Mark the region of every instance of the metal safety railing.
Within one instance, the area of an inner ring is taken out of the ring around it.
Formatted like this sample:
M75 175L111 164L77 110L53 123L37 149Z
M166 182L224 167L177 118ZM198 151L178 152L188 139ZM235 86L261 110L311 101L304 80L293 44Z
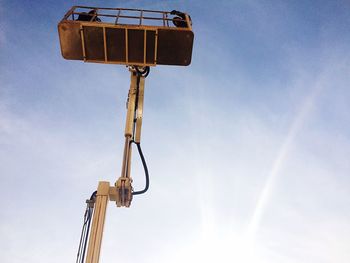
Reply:
M140 9L120 8L103 8L97 7L77 6L73 6L66 14L62 20L74 21L81 20L78 18L84 17L84 21L88 22L92 22L96 21L109 24L116 25L126 25L158 27L162 27L171 28L178 27L177 23L181 23L183 24L182 28L191 30L191 18L186 14L179 15L175 13L164 11L144 10Z

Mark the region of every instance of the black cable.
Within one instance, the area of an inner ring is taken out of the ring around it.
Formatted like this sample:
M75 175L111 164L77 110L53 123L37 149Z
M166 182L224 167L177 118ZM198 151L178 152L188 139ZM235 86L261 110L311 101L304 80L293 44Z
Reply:
M85 240L83 248L82 259L83 260L82 263L84 262L85 255L87 244L88 239L90 230L91 218L92 218L93 208L89 208L88 211L88 224L86 232Z
M86 209L84 216L84 221L81 233L79 245L77 256L76 263L78 263L82 262L82 260L80 256L82 250L82 246L84 238L85 238L86 224L87 221L86 220L88 209Z
M90 201L91 201L96 197L97 193L97 191L94 191L90 197Z
M142 151L140 143L135 143L137 142L131 141L137 145L138 152L140 156L142 163L144 169L146 182L145 183L145 187L144 189L139 191L135 191L131 194L135 195L138 195L143 194L148 191L149 185L149 177L148 168L143 154Z
M135 70L136 68L137 73L146 78L150 72L150 67L148 66L144 67L144 68L142 71L138 66L134 66Z
M83 263L85 258L85 254L87 245L87 242L90 230L90 226L94 208L93 204L94 204L97 191L94 191L89 200L86 201L87 205L84 215L84 221L81 234L78 251L77 256L76 263Z

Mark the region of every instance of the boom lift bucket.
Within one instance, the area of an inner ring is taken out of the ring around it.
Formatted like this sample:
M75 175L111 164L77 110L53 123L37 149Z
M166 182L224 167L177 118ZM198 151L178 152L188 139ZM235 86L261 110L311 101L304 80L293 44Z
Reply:
M193 41L194 35L192 31L191 20L187 14L182 13L183 17L176 16L170 12L136 9L114 8L105 8L73 6L66 14L58 25L59 35L62 55L65 59L74 60L82 60L90 62L144 66L171 65L188 66L191 62Z

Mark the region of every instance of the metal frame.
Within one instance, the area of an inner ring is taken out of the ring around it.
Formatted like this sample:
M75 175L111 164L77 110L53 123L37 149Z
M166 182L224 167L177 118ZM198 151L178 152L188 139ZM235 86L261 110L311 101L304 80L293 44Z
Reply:
M88 248L86 260L86 263L98 263L99 261L101 245L105 220L107 205L109 197L110 187L109 182L99 182L97 193L95 206L92 225L90 235Z
M135 142L140 143L143 109L144 87L145 77L141 76L140 77L139 87L137 91L137 76L134 70L130 69L131 73L131 81L127 106L127 113L125 129L125 144L123 157L121 177L115 182L115 186L110 186L109 182L99 182L96 196L96 200L88 247L86 263L99 263L100 252L103 234L105 220L108 201L115 201L118 208L119 207L124 206L129 207L132 200L132 180L130 175L131 165L131 140L134 133L135 135ZM137 99L138 106L135 107Z
M125 141L121 175L115 183L117 193L116 200L115 200L118 207L124 206L129 207L131 203L132 199L132 179L130 175L131 171L131 161L132 151L131 142L134 134L135 136L135 143L140 143L141 137L141 132L143 112L144 89L145 77L143 76L139 76L139 87L137 90L137 76L136 72L130 69L131 73L131 82L128 97L127 109L127 113L124 136L125 136ZM137 107L135 106L137 100Z
M117 64L141 66L172 65L186 66L190 64L192 54L193 38L193 33L191 24L191 20L188 14L182 13L184 16L179 18L179 16L166 11L161 11L121 8L108 8L77 6L73 6L64 16L58 25L60 40L61 51L64 58L88 62L108 64ZM134 46L137 40L143 32L143 54L136 54ZM90 21L77 20L79 15L83 14L86 16L92 10L96 11L91 17ZM120 34L125 32L125 39L121 42L120 38L113 38L108 34L114 34L118 31ZM183 21L186 27L177 27L173 25L174 17L178 17L176 21ZM117 56L114 52L116 46L123 48ZM128 19L127 23L123 24L121 19ZM112 41L118 41L118 45L110 43ZM94 21L97 16L102 21ZM129 15L125 12L131 12L136 15ZM155 25L155 21L160 24ZM167 51L170 56L166 55ZM91 41L98 41L94 43Z
M76 12L76 9L82 9L86 11L96 10L96 15L92 16L90 21L84 21L83 24L92 23L93 17L97 16L101 18L106 17L115 17L115 23L101 22L104 24L117 25L126 26L124 25L142 27L147 27L156 29L157 28L162 27L161 25L156 26L152 25L147 25L146 21L152 20L161 21L164 27L171 28L178 30L192 30L192 28L189 16L186 13L186 20L188 27L184 28L178 28L168 22L173 20L173 18L168 18L171 12L165 11L148 10L142 9L120 8L106 8L87 6L73 6L64 16L61 22L66 21L75 21L75 15L81 15L84 11L80 12ZM126 24L118 23L119 18L127 18L136 22ZM122 15L123 11L129 11L139 13L139 15L132 16L128 15ZM115 15L101 13L102 10L116 11ZM157 14L162 17L150 16L144 16L144 12L150 13Z
M115 26L109 26L105 24L98 24L94 22L80 22L80 29L82 49L83 51L84 62L89 62L109 64L124 64L124 61L119 61L115 60L112 62L108 60L107 48L106 39L106 28L115 28ZM120 27L125 30L125 39L126 43L125 50L125 55L127 64L139 66L156 66L157 52L157 43L158 39L157 36L158 32L157 28L152 28L147 27L147 28L142 27L144 30L144 59L143 63L132 61L129 60L128 43L128 30L133 30L130 28ZM86 59L85 41L84 34L84 27L89 27L87 26L100 27L103 29L104 52L104 60ZM147 45L146 36L148 31L155 31L155 38L154 59L154 63L146 63L146 51Z

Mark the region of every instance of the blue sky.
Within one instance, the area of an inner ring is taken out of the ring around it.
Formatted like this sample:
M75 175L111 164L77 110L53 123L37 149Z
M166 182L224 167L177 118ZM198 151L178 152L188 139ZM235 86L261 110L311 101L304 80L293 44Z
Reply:
M64 60L60 53L57 24L71 5L87 5L185 11L191 14L195 36L192 64L188 67L158 66L152 69L146 83L142 144L151 175L151 186L146 195L135 197L130 209L117 209L113 203L109 203L101 258L101 262L214 262L320 262L350 262L350 256L350 120L350 32L350 3L346 1L211 1L54 1L38 2L0 0L0 183L3 195L0 216L0 262L67 262L75 260L86 199L101 180L114 182L120 174L125 116L125 105L129 84L129 73L124 66L94 64ZM135 155L133 170L135 188L143 187L143 171L139 160Z

